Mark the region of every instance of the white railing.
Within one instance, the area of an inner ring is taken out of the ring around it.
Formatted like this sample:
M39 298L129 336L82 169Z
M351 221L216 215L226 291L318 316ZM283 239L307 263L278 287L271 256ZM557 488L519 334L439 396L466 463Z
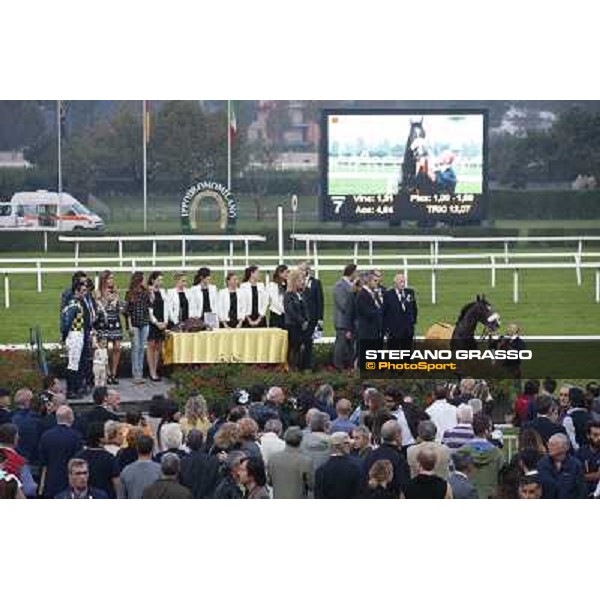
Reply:
M118 248L119 266L123 265L124 242L147 242L152 244L152 252L153 260L156 261L157 253L157 244L161 241L177 241L181 243L181 254L179 258L182 267L186 265L188 242L211 242L220 241L229 243L229 255L234 256L234 246L235 242L244 243L245 255L249 260L249 242L265 242L267 237L260 235L157 235L153 236L131 235L129 236L60 236L58 241L74 243L74 258L75 266L79 266L81 244L90 243L116 243Z
M583 242L600 242L600 236L533 236L529 237L509 236L479 237L456 237L444 235L384 235L320 234L292 234L291 238L297 241L305 243L305 255L318 264L318 243L347 243L353 245L353 254L355 262L359 259L359 244L368 244L368 257L370 264L375 260L374 249L374 244L429 244L430 249L429 256L431 262L436 263L440 256L439 248L443 244L503 244L503 256L506 263L510 260L510 243L522 242L533 243L552 242L561 244L567 242L577 242L576 254L581 258L583 251Z
M496 270L513 270L513 303L519 303L519 296L520 272L524 270L565 269L575 269L576 273L577 283L581 284L581 274L584 269L595 269L595 275L594 299L596 303L600 303L600 262L584 262L576 261L575 265L570 262L552 262L497 263L493 260L489 263L460 264L456 263L409 264L407 260L399 265L387 265L388 268L402 269L407 279L410 271L429 271L431 275L431 304L437 304L437 273L441 271L466 270L490 270L492 287L496 286ZM42 292L43 274L72 274L72 268L58 267L43 267L38 259L35 268L0 267L0 274L4 274L4 302L5 308L10 308L10 275L32 274L37 276L37 292ZM197 266L183 265L163 265L160 270L164 272L175 272L180 271L191 272L196 270ZM226 254L222 259L222 265L211 266L212 271L225 273L234 267ZM320 271L341 273L345 264L328 264L319 266ZM114 273L130 273L140 266L133 260L130 267L121 266L110 268ZM266 271L275 270L276 264L261 264L262 269ZM385 268L385 265L375 264L358 268ZM99 270L104 269L104 265Z

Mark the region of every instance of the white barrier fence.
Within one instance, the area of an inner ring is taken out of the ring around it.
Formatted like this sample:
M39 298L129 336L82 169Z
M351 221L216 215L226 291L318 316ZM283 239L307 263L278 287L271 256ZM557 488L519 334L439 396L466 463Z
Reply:
M185 267L190 242L227 242L229 246L229 255L234 256L234 243L243 243L246 257L249 260L249 246L251 242L265 242L267 237L260 235L165 235L145 236L134 235L128 236L60 236L58 241L74 243L74 265L79 267L81 244L92 243L116 243L118 249L119 265L123 266L124 254L124 243L129 242L147 242L152 244L152 250L153 264L156 264L158 242L176 241L181 243L181 254L179 258L181 265Z
M353 245L355 262L359 258L359 244L367 244L369 262L376 260L374 249L375 244L429 244L429 257L432 262L437 262L440 255L440 245L445 244L468 244L475 243L479 245L496 244L502 244L505 263L509 263L510 245L517 243L564 243L577 242L575 254L582 257L585 242L600 242L600 236L504 236L482 237L460 237L437 235L369 235L325 234L292 234L291 238L305 244L305 255L318 263L318 245L325 243L347 243ZM280 230L279 235L283 235Z
M449 264L409 264L405 261L400 265L386 265L390 268L403 269L407 280L410 271L429 271L431 275L431 304L437 304L437 274L442 271L465 270L490 270L492 287L496 286L496 270L513 270L513 302L518 304L520 293L520 272L524 270L573 269L573 263L556 263L552 262L528 263L503 263ZM43 274L60 274L71 275L73 269L64 267L43 267L38 259L35 268L0 268L0 273L4 274L4 308L10 308L10 275L19 275L26 274L35 275L37 279L37 290L40 294L43 290ZM575 267L577 274L577 282L581 285L581 271L585 269L595 269L595 274L594 298L596 303L600 303L600 262L592 262L584 263L578 262ZM195 272L198 266L182 265L165 265L160 267L162 272L175 272L179 271L190 272ZM129 273L143 266L139 257L137 263L134 258L130 267L114 267L110 269L116 273ZM230 262L228 257L224 255L222 265L211 266L212 271L223 272L223 276L234 267ZM331 271L339 273L346 267L342 264L320 265L320 271ZM271 271L275 269L276 264L261 264L263 269ZM385 268L384 265L370 265L363 268ZM100 271L107 267L105 263L103 265L92 270Z

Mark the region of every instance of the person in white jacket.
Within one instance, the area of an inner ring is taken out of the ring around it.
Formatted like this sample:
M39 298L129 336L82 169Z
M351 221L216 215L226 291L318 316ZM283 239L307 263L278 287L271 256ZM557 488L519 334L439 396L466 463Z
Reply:
M278 265L274 271L272 280L267 285L267 291L269 299L269 327L285 328L285 324L283 300L285 294L287 290L287 282L289 273L289 269L287 265Z
M200 267L197 272L191 290L192 300L192 304L190 308L190 315L191 317L204 319L204 314L208 312L217 313L218 295L217 287L211 283L211 270L207 267Z
M165 306L168 325L173 326L185 321L192 316L191 313L192 302L193 302L191 291L187 288L187 278L185 273L179 272L174 274L175 287L167 290Z
M217 310L219 320L221 327L228 328L241 328L245 319L245 315L242 310L242 305L240 299L239 279L235 273L229 273L226 279L227 287L218 292Z
M245 316L243 327L249 327L253 328L266 326L266 316L269 300L267 292L264 283L260 282L260 271L258 266L253 265L246 268L244 274L243 282L240 286L240 298L242 311Z

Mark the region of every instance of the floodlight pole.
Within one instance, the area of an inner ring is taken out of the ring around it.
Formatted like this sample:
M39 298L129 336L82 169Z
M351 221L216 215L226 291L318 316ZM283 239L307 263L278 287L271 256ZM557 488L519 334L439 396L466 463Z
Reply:
M57 133L58 131L57 142L58 146L57 151L58 162L57 166L58 172L58 193L57 216L57 227L59 231L61 229L61 225L62 191L63 193L62 184L62 148L61 113L61 100L57 100L56 105Z
M147 138L147 101L143 99L142 104L143 134L143 230L145 234L147 231Z

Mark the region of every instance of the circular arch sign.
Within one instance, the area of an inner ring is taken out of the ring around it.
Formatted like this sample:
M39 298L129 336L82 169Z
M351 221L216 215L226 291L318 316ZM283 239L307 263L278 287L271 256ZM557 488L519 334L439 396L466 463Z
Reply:
M237 203L230 190L224 185L214 182L203 181L195 184L187 190L181 201L181 222L183 231L189 233L199 231L202 223L200 206L208 204L216 204L219 216L218 221L218 229L222 231L234 231L237 217Z

